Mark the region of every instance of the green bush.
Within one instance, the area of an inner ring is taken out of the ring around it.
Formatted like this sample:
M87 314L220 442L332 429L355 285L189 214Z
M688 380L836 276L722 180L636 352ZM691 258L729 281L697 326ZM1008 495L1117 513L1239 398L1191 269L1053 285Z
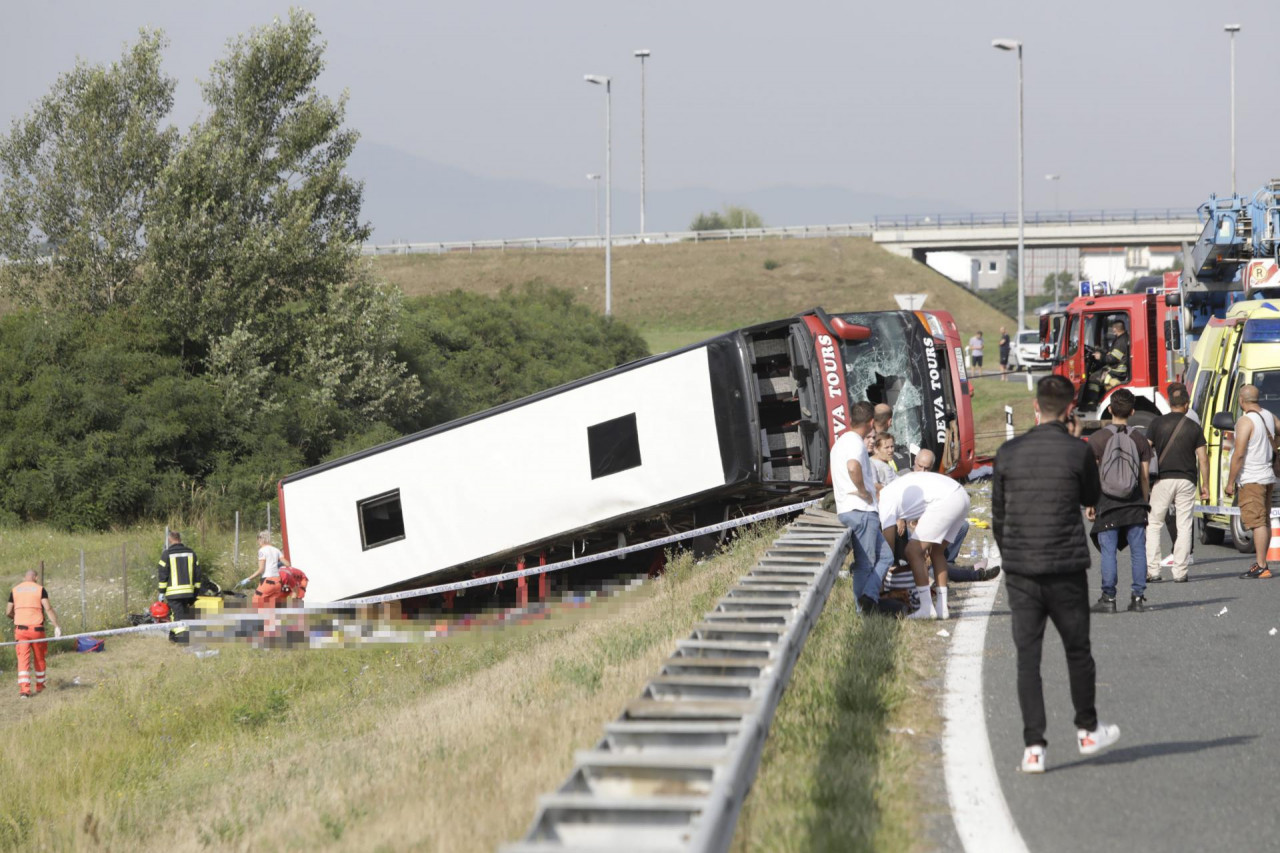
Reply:
M763 265L764 269L771 271L778 268L781 264L776 260L771 258L764 260Z

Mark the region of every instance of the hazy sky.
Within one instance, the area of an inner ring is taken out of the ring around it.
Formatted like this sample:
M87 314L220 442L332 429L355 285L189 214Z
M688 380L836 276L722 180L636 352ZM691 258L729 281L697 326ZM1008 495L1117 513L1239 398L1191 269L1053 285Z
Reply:
M1027 208L1053 208L1054 191L1044 174L1059 173L1058 202L1061 208L1195 206L1212 191L1229 191L1229 49L1223 23L1242 24L1237 40L1238 188L1250 192L1280 171L1274 156L1280 136L1280 112L1270 94L1278 78L1272 53L1280 28L1280 3L1273 0L1064 2L919 0L912 2L598 2L316 2L299 4L313 12L328 43L324 90L350 92L348 120L365 138L483 176L532 180L567 187L583 186L585 173L603 168L603 91L582 81L583 73L612 75L615 185L636 189L639 184L639 66L632 49L651 49L647 67L648 182L651 190L699 186L738 191L779 185L830 186L910 197L945 199L972 210L1010 210L1016 205L1016 58L989 47L994 36L1025 42ZM0 37L0 113L20 116L78 56L93 63L114 60L141 25L164 28L171 40L165 67L179 82L174 121L185 127L200 111L198 84L231 37L286 13L289 4L268 0L191 3L174 0L9 3Z

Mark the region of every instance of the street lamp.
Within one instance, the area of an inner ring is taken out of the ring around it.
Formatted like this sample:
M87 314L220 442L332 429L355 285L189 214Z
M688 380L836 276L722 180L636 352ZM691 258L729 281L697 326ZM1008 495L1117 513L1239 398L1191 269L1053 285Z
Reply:
M1018 60L1018 249L1018 269L1017 292L1018 315L1017 319L1019 333L1024 329L1025 297L1024 278L1025 274L1024 253L1024 195L1023 180L1024 176L1023 159L1024 146L1023 135L1023 46L1021 42L1013 39L996 39L991 42L994 48L1004 51L1016 51Z
M1236 120L1235 97L1235 34L1241 30L1240 24L1226 24L1223 30L1229 34L1230 48L1230 113L1231 135L1231 190L1234 197L1236 191Z
M640 60L641 72L641 153L640 208L640 231L642 235L646 233L645 216L645 61L650 55L650 50L646 49L633 50L633 55Z
M585 81L592 84L604 86L606 110L606 163L605 180L606 184L605 209L605 247L606 251L605 290L605 316L611 316L611 152L611 77L589 74L584 76Z
M601 176L600 174L589 174L585 175L587 179L594 182L594 188L593 192L594 200L594 218L595 234L598 238L600 234L599 207L599 183Z

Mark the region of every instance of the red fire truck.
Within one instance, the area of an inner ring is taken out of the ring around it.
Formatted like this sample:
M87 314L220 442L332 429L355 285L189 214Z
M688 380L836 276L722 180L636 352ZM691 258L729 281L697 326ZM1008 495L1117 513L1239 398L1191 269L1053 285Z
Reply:
M1086 292L1071 302L1063 312L1041 315L1040 327L1045 356L1051 361L1054 373L1070 380L1078 392L1077 411L1086 429L1097 429L1110 418L1109 398L1116 388L1126 387L1137 397L1137 408L1130 422L1141 427L1170 410L1163 390L1169 382L1182 380L1184 369L1182 354L1182 319L1177 296L1177 272L1171 273L1173 289L1170 293L1168 276L1163 287L1151 287L1147 292L1118 294ZM1126 381L1109 388L1103 383L1090 383L1089 378L1101 379L1107 372L1100 359L1111 350L1116 336L1112 328L1117 320L1123 323L1129 338Z

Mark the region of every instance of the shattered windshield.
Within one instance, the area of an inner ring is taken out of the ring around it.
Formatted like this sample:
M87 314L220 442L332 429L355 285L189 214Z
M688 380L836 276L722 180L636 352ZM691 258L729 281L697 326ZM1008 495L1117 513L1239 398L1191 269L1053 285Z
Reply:
M908 446L913 454L924 446L936 451L941 443L936 437L933 399L941 394L931 394L929 355L933 354L935 373L940 365L940 356L931 345L933 341L912 314L886 313L841 314L846 321L869 327L873 333L868 341L843 343L847 388L851 402L866 400L874 404L887 403L893 407L893 433L897 444Z

